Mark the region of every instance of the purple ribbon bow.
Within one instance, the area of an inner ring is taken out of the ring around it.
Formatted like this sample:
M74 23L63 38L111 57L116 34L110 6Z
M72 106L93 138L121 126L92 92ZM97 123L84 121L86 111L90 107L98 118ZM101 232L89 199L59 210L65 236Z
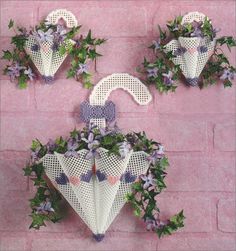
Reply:
M111 122L115 120L115 104L111 101L106 101L104 106L98 105L90 105L88 101L85 101L81 103L80 107L81 111L80 113L80 117L82 121L87 123L92 119L97 119L104 118L107 120L105 121Z

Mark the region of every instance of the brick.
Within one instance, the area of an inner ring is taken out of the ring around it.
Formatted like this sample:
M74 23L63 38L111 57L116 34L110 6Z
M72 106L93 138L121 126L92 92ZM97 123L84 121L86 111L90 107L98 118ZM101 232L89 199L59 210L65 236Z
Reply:
M25 151L29 149L33 139L37 138L43 142L43 144L47 142L49 138L55 139L53 138L60 136L68 136L68 132L73 130L75 126L75 119L63 117L59 115L55 116L48 115L42 116L32 116L24 117L20 115L17 116L2 116L1 125L1 140L2 138L1 150L18 150Z
M26 238L19 237L21 238L13 237L2 237L0 243L0 250L5 251L22 251L27 250L26 239Z
M0 196L0 230L3 231L27 231L29 227L31 220L29 216L31 210L29 206L29 202L28 200L33 197L30 193L21 191L5 191L5 193L1 193Z
M220 151L234 151L236 150L235 141L235 125L234 123L230 123L224 122L226 123L217 124L215 125L214 130L214 148Z
M170 166L167 170L166 185L167 183L167 191L204 191L207 189L209 180L208 174L209 170L208 164L206 159L202 157L196 157L186 156L188 157L178 156L173 157L168 155L169 158Z
M167 151L204 151L206 144L206 126L205 122L194 121L186 120L168 118L168 119L152 114L151 117L140 116L136 116L136 118L130 117L124 117L120 118L118 117L117 121L120 128L126 131L134 131L138 132L141 131L145 131L148 137L156 140L162 143Z
M127 36L131 37L140 36L144 37L147 33L146 12L145 8L141 7L128 6L125 2L122 6L108 6L110 5L97 6L93 5L89 6L88 4L80 5L80 8L67 8L72 11L75 16L78 17L79 23L83 25L82 32L86 33L90 28L95 36L106 36L118 37ZM44 7L40 7L39 12L39 16L40 18L45 16L49 13L49 9ZM107 22L103 21L105 16L106 21ZM90 18L95 17L97 18Z
M30 97L31 89L33 88L32 85L26 89L23 90L18 88L14 83L12 83L8 80L1 80L1 95L0 93L1 99L1 111L27 112L30 108Z
M155 96L155 104L156 110L160 113L169 113L182 114L184 113L189 114L204 114L213 113L217 114L222 113L235 113L235 88L225 89L222 84L220 84L200 90L199 88L188 87L183 84L185 83L180 83L175 93L161 94L154 90Z
M107 233L105 237L102 242L98 243L89 236L87 238L79 239L69 239L63 238L63 239L59 237L55 239L49 237L45 239L41 239L37 238L33 239L32 246L32 250L56 250L54 251L63 250L75 250L88 251L99 250L104 251L109 250L118 251L122 250L126 251L135 250L139 251L148 250L152 251L156 250L157 235L151 234L145 234L139 235L126 233L121 235L118 233Z
M172 195L168 195L164 193L159 197L157 195L157 204L161 211L161 216L164 220L170 217L183 209L186 217L185 222L185 227L178 232L212 232L211 214L212 208L211 202L208 198L200 197L201 196L193 198L189 196L181 195L183 196Z
M109 231L115 232L120 231L133 232L131 233L138 232L146 232L146 228L145 224L142 219L140 219L134 216L133 209L130 205L126 204L122 209L113 222L110 226L108 230Z
M235 199L220 199L217 206L218 209L217 214L218 225L218 229L223 232L236 232L236 228L235 205Z
M147 56L151 53L149 51L147 48L148 44L148 40L143 38L110 38L100 49L99 47L99 52L104 56L99 59L97 65L97 69L99 73L104 73L109 74L117 72L117 73L122 72L128 72L132 74L136 74L136 67L142 63L144 55Z
M26 28L28 28L35 25L37 16L37 10L36 6L32 3L30 3L24 2L27 6L23 6L18 4L11 3L13 4L8 4L9 1L4 1L1 7L1 32L1 36L11 36L14 34L13 31L8 29L8 26L10 19L14 20L15 24L18 26L22 26ZM14 1L15 3L18 1Z
M35 94L36 100L37 106L36 106L39 111L57 111L74 112L76 107L77 107L85 100L86 100L90 91L82 87L81 83L79 83L74 80L67 80L57 80L53 85L48 85L40 84L36 86L36 96Z
M235 174L235 157L229 158L231 157L226 157L216 156L216 157L210 160L209 173L210 174L214 173L214 175L210 175L209 177L208 186L208 190L211 191L225 191L234 192L235 190L235 178L234 180Z
M210 251L231 251L235 250L235 239L233 235L231 236L220 236L209 234L207 234L203 233L205 234L200 234L196 236L176 236L178 235L172 236L168 236L159 240L158 242L158 246L157 250L164 251L176 251L174 250L183 251L188 251L192 250L197 251L201 251L205 250Z
M0 178L0 182L4 190L26 190L27 186L27 178L23 176L23 172L22 168L26 165L27 159L21 159L15 158L17 159L0 159L0 172L1 174Z

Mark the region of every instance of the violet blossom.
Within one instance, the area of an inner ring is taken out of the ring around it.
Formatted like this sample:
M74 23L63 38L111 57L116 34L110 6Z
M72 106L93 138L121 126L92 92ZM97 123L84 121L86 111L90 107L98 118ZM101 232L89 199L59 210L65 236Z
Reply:
M167 74L165 73L162 74L164 83L168 86L171 86L174 82L172 78L173 78L173 74L170 70Z
M192 24L193 29L194 29L192 33L190 33L190 36L193 37L203 37L202 28L201 30L202 22L193 21Z
M154 77L154 79L157 75L158 69L156 68L150 68L152 69L147 69L148 76L149 78Z
M51 212L55 212L55 211L52 207L52 205L49 199L50 198L46 198L46 201L39 204L41 205L38 207L36 207L37 213L40 214L47 214Z
M157 161L163 157L164 155L164 148L163 146L159 144L159 149L152 152L152 153L148 158L147 156L147 160L148 160L150 164L155 165Z
M152 173L147 174L149 175L141 175L140 178L144 181L143 188L146 189L147 189L152 186L156 186L156 182L154 178L153 177Z
M49 139L48 143L46 145L47 149L47 153L52 154L53 154L55 149L57 146L57 144L51 139Z
M155 231L156 229L160 229L164 227L165 225L166 224L158 219L157 220L148 218L145 221L146 225L146 229L149 231Z
M119 153L122 159L124 159L129 153L131 149L131 145L127 142L125 141L123 142L118 144L119 149Z
M76 150L78 147L79 146L77 142L74 141L76 140L70 139L67 144L67 151L64 155L66 156L64 157L73 157L78 158L79 156L78 152Z
M159 49L160 49L161 45L160 39L156 40L158 41L154 40L153 42L153 46L155 51Z
M77 76L82 74L83 73L88 73L88 68L87 64L79 64L79 67L78 67L76 72Z
M25 74L26 74L31 81L34 79L35 75L30 67L27 67L29 68L25 70L24 73Z
M15 80L15 78L20 76L20 71L25 69L25 67L24 66L20 66L18 62L17 62L13 64L12 65L7 67L7 75L10 76L11 81Z
M92 132L90 132L88 136L88 139L84 138L81 139L86 142L88 145L89 152L87 153L86 158L87 159L95 158L95 157L99 156L98 151L97 153L97 148L98 148L100 143L99 142L96 138L95 140L94 133Z
M51 29L47 29L49 30L45 32L41 30L38 30L36 34L36 38L40 43L45 42L53 42L54 37L53 34L53 30Z
M225 68L222 75L220 77L221 80L226 80L233 81L236 74L235 72L234 72L229 69Z

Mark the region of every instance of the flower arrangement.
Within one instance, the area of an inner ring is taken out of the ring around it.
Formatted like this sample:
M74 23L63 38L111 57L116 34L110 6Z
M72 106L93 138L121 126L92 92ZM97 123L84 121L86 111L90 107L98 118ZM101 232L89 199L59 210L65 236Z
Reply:
M236 40L231 36L216 37L216 33L220 30L213 27L210 19L201 13L193 12L194 13L189 13L184 16L179 16L172 20L167 22L167 30L162 30L159 25L159 39L153 42L149 48L153 50L155 57L154 63L144 58L143 66L138 68L138 71L144 74L146 79L146 84L154 84L160 93L172 91L173 93L177 87L178 82L181 80L185 81L190 86L198 86L201 88L221 82L226 87L231 87L234 79L236 75L236 71L235 67L231 65L227 57L221 48L221 46L226 45L230 51L232 47L236 47Z
M159 237L170 234L180 228L184 226L184 216L182 211L166 221L160 220L160 211L156 203L156 197L166 186L164 181L166 174L166 169L169 165L167 157L165 157L163 146L159 143L147 138L145 133L133 133L123 134L116 124L113 126L109 125L104 128L99 128L91 123L88 126L81 130L73 130L68 138L59 137L55 141L51 140L44 146L39 140L34 140L31 147L31 161L24 169L24 175L31 177L37 189L35 196L30 200L32 223L29 228L39 229L42 226L46 226L45 221L58 222L62 217L60 210L60 200L63 198L57 189L55 184L53 185L46 176L43 164L40 160L47 154L62 153L66 159L76 158L80 157L78 151L86 148L87 152L85 159L90 160L100 156L99 149L102 148L106 149L108 155L116 155L122 160L131 152L143 151L148 154L149 167L146 173L141 175L136 179L129 172L120 178L124 179L128 182L133 182L133 192L126 195L126 199L134 208L134 214L144 220L147 230L156 232ZM62 172L60 177L56 178L56 183L61 185L69 182L68 177ZM82 175L82 180L87 182L91 177L93 173ZM98 179L102 181L106 178L104 173L97 173ZM76 184L77 180L70 178L70 181ZM96 236L97 239L102 236Z
M88 69L88 64L89 60L94 60L101 55L96 51L96 47L105 42L105 39L93 38L90 29L86 37L79 35L81 25L74 26L71 28L66 27L65 22L61 22L55 24L46 19L34 27L31 27L28 32L25 27L19 27L15 25L13 20L10 20L8 27L16 33L11 39L11 44L13 44L13 50L3 50L3 54L2 59L7 60L9 62L6 66L3 73L8 76L12 82L16 82L18 87L22 89L27 87L27 83L39 78L39 75L35 68L37 68L41 75L45 83L52 83L54 79L54 74L68 54L70 57L70 67L67 72L67 78L73 78L84 83L84 87L89 88L92 86L91 81L91 75Z

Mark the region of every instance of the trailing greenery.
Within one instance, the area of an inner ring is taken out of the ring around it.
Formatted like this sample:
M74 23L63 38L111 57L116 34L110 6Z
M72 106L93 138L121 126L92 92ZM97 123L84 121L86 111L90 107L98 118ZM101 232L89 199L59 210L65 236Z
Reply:
M67 78L73 78L83 83L85 88L92 88L91 77L91 73L89 73L88 66L89 61L93 61L102 55L97 52L97 47L104 43L106 39L93 38L90 29L86 37L79 34L81 26L74 27L69 29L60 24L54 25L45 20L38 25L32 28L28 31L23 27L16 26L13 20L10 20L8 28L13 30L15 34L11 39L11 43L13 46L13 50L3 50L3 54L2 59L9 61L4 69L3 74L8 75L12 82L16 82L19 88L23 89L26 88L29 81L33 81L39 78L39 75L25 49L25 44L29 37L33 37L37 40L36 44L32 46L31 50L38 51L43 42L51 42L53 43L52 47L53 51L59 51L61 55L68 54L70 57L70 67L67 72ZM49 82L48 78L44 81Z
M75 158L79 157L78 151L84 149L88 150L86 157L88 159L95 158L98 153L97 151L100 147L108 150L108 154L114 154L124 159L130 151L144 151L148 155L147 160L151 163L147 173L140 176L137 182L133 183L133 193L127 195L127 200L134 208L134 214L142 218L145 222L148 230L155 231L159 237L169 234L184 226L184 218L183 211L165 221L160 220L160 211L157 205L156 197L166 186L164 181L166 174L166 169L169 164L166 156L165 158L163 146L159 143L152 140L148 139L145 133L133 133L123 134L116 125L103 128L99 128L91 123L89 126L79 130L74 129L68 138L59 137L54 141L50 140L45 146L37 139L32 142L31 151L31 164L24 168L25 176L30 176L36 187L37 191L33 199L30 200L32 223L30 227L37 229L41 226L45 226L45 221L58 222L62 217L60 211L59 203L61 199L61 195L53 186L46 177L43 165L40 160L47 154L52 154L56 152L63 154L68 158L74 157Z
M231 48L236 46L236 40L231 36L225 36L216 38L216 33L220 30L213 28L213 27L210 19L206 17L203 22L182 23L183 16L179 16L172 20L166 24L167 28L166 30L162 30L160 26L158 26L159 32L159 37L157 41L153 41L152 45L149 48L153 50L155 57L154 61L150 61L145 57L141 67L138 67L138 71L145 75L144 83L154 85L159 92L174 92L176 89L180 81L185 81L179 65L175 65L171 60L171 59L184 53L186 49L181 47L176 51L166 53L165 49L167 44L173 39L177 39L181 37L191 38L192 37L206 38L210 40L215 40L215 47L211 57L210 57L201 74L198 83L199 88L201 88L216 84L220 82L226 87L231 87L236 75L236 68L230 64L229 60L225 54L221 47L226 45L230 52ZM197 48L201 50L207 49L202 46L202 48Z

